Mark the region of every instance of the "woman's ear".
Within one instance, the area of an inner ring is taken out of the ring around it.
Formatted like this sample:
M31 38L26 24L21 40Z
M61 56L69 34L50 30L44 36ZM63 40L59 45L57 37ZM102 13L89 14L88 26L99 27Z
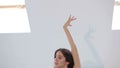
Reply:
M65 63L68 65L71 63L67 62Z

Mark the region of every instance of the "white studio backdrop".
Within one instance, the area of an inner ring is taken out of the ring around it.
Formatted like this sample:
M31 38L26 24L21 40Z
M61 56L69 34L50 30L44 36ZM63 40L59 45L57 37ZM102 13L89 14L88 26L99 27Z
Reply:
M53 62L54 58L54 53L56 49L61 48L66 48L70 49L69 43L63 30L63 25L66 21L70 14L75 16L78 19L72 23L73 26L69 28L70 31L77 46L79 54L81 60L82 68L120 68L120 63L119 65L120 60L119 47L120 42L119 41L119 37L120 32L118 31L113 31L111 30L112 24L112 16L113 12L114 0L86 0L49 0L51 1L45 0L27 0L26 2L28 11L28 15L30 20L31 28L32 33L28 34L0 34L0 62L0 68L42 68L53 68L54 64Z

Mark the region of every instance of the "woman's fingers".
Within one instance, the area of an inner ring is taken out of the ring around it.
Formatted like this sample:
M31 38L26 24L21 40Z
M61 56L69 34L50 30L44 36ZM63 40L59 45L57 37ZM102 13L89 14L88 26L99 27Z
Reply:
M72 26L70 23L78 18L74 18L76 17L70 15L66 23L65 24L66 28L68 26Z
M77 19L77 17L76 19L73 15L71 19L72 21Z

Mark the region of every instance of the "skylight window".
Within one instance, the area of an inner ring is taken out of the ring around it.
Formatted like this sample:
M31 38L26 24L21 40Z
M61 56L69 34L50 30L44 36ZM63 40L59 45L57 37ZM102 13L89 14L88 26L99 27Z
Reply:
M25 1L23 0L12 0L14 1L8 0L0 0L0 33L30 33L30 27L28 18L25 5Z
M112 28L112 30L120 30L120 0L115 0L114 8L113 13Z

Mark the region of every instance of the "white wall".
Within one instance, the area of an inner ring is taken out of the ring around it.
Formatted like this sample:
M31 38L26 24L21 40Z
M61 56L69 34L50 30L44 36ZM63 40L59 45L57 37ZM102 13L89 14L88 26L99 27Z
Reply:
M79 53L82 65L82 68L103 68L104 65L104 68L120 68L120 63L119 65L120 59L119 60L120 55L119 50L120 41L119 43L120 37L119 39L120 31L112 31L111 28L112 24L112 20L113 6L114 0L33 0L26 0L27 7L28 11L28 15L30 20L31 30L32 33L28 34L0 34L0 68L49 68L53 68L53 63L54 51L59 48L62 47L70 49L67 39L62 27L67 18L68 18L69 14L71 14L77 17L76 21L72 23L72 28L69 28L72 35L78 48ZM97 67L92 67L95 66Z

